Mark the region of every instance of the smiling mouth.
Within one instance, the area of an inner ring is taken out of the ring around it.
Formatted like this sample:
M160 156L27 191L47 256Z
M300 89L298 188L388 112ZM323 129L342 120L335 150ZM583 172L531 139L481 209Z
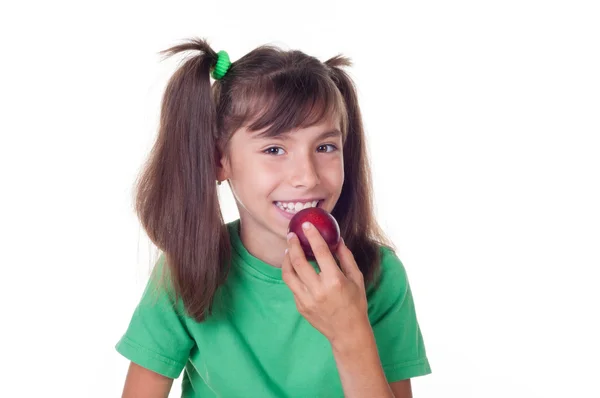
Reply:
M320 207L324 201L322 198L321 200L317 200L309 202L278 202L280 201L272 202L280 209L286 212L291 214L295 214L301 210L308 208L315 207Z

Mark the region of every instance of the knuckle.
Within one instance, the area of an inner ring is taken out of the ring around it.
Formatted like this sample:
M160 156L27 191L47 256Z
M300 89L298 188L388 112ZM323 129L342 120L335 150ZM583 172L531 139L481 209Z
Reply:
M342 279L338 276L336 276L332 278L330 282L330 287L333 289L338 290L342 288L343 283Z
M300 259L296 258L292 258L291 261L291 263L292 267L296 269L301 267L302 265L302 261Z
M316 300L311 300L307 303L304 303L303 310L305 314L312 314L317 312L317 308L319 304Z
M357 274L357 278L360 282L364 283L365 279L363 273L359 271Z
M364 279L364 276L361 270L359 269L355 269L353 273L354 275L355 276L359 278Z
M314 293L314 301L317 303L322 303L326 301L327 297L327 293L324 289L320 288L321 289L317 289Z
M314 306L309 301L308 304L305 300L301 300L297 298L296 299L296 306L298 310L301 314L306 315L311 313Z

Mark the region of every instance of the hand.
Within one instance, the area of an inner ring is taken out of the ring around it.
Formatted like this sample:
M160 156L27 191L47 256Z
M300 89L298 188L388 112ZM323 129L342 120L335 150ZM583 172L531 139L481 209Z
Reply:
M297 236L291 232L288 236L288 246L282 267L282 273L283 279L293 293L297 308L309 323L323 334L333 346L337 343L344 344L353 340L353 334L364 331L366 327L370 328L367 312L367 302L363 276L357 265L351 252L341 239L335 254L340 262L339 268L328 246L316 228L311 223L304 223L308 225L308 229L303 228L321 271L319 275L306 259Z

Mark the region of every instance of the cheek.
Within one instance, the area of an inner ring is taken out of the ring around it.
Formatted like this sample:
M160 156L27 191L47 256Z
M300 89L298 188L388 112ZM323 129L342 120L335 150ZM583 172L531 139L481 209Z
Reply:
M284 177L284 172L285 168L280 164L273 164L268 162L264 163L256 162L254 167L252 173L255 173L253 180L255 185L262 188L266 189L270 189L275 185L279 184Z
M247 162L240 162L234 165L234 179L239 192L241 189L250 195L260 195L266 193L263 191L271 189L280 182L283 177L284 168L280 165L276 165L268 162L261 162L256 159L252 159Z
M342 185L344 181L344 174L343 159L339 158L336 158L322 165L322 179L326 180L329 185L334 186L339 186L340 191Z

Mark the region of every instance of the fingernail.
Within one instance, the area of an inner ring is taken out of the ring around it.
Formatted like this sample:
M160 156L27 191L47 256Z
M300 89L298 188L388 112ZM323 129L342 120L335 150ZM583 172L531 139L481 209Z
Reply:
M302 228L305 230L306 230L310 229L311 225L309 222L305 222L302 224Z
M287 240L289 241L295 234L293 232L289 232L287 236Z
M284 255L287 255L288 251L287 247L284 252Z

